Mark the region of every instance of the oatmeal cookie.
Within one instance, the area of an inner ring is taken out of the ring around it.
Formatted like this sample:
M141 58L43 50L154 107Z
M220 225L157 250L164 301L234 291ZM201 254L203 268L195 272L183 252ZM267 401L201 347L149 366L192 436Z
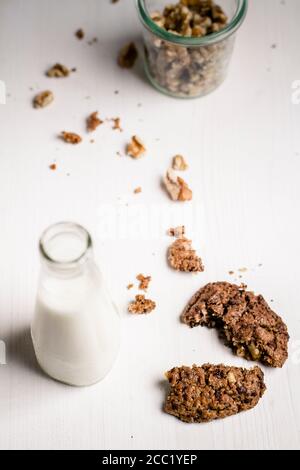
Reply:
M280 316L273 312L262 296L246 290L246 286L239 286L225 282L218 282L208 284L197 292L193 297L182 314L182 321L191 327L199 326L216 327L224 338L226 342L237 355L246 359L258 361L273 367L282 367L288 356L288 343L289 337L287 328Z
M166 376L171 387L164 406L164 411L174 416L187 423L197 423L208 422L217 419L228 417L255 407L262 396L266 388L264 382L264 375L260 368L256 366L250 370L238 367L230 367L222 365L217 365L205 364L200 367L193 365L193 367L176 367L167 372Z

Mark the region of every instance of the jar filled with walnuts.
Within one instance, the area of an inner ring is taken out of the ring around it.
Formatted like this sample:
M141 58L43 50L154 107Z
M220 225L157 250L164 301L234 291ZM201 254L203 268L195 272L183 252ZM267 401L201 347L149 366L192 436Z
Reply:
M244 20L247 10L247 0L217 0L218 4L212 0L173 0L174 4L164 0L137 0L137 7L143 27L145 54L145 68L149 79L156 88L169 95L182 98L190 98L203 96L215 90L224 80L226 76L233 49L236 32Z

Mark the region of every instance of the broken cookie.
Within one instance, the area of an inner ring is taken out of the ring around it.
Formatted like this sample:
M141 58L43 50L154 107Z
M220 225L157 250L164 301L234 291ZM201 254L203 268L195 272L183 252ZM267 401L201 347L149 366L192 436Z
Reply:
M264 382L264 375L261 369L257 366L249 370L244 368L219 365L204 364L201 368L193 364L193 367L176 367L165 373L171 387L165 402L164 409L165 412L174 416L187 423L201 423L223 418L234 415L240 412L248 410L256 406L266 389Z
M192 247L192 242L184 237L178 239L169 247L168 252L168 261L170 266L174 269L178 271L187 272L204 272L204 266L200 257L197 256L196 251Z
M156 303L150 299L146 299L144 295L136 295L135 297L135 301L133 301L129 304L128 311L130 313L139 315L142 314L147 314L153 311L156 307Z
M165 178L163 180L166 189L169 195L173 201L190 201L192 198L192 192L185 181L181 178L176 175L172 169L169 169L166 174Z
M258 361L273 367L282 367L288 356L288 343L289 337L287 328L280 316L273 312L262 296L246 290L246 286L239 286L225 282L217 282L208 284L197 292L192 298L182 315L182 321L191 327L200 325L218 329L226 342L238 356L250 360Z

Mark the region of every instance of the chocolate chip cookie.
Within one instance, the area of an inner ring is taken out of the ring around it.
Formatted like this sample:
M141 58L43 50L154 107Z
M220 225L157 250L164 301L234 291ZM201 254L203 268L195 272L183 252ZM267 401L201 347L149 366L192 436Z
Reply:
M176 367L166 373L166 375L171 387L164 406L164 411L174 416L187 423L201 423L227 417L252 408L257 405L266 388L263 380L264 375L261 369L257 366L249 370L237 367L228 367L224 365L217 365L205 364L200 367L195 365L191 368L186 366L180 367Z
M287 328L280 316L273 312L262 296L246 290L246 286L239 286L225 282L217 282L208 284L197 292L193 297L182 314L182 321L191 327L200 325L218 329L226 342L237 355L246 359L258 361L273 367L282 367L288 356L288 343L289 337Z

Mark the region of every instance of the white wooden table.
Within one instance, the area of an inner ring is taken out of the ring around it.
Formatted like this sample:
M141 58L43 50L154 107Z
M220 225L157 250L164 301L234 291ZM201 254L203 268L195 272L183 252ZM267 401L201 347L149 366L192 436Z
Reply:
M5 82L7 90L6 104L0 104L0 221L0 338L6 345L6 365L0 365L0 448L51 449L135 449L139 448L166 449L265 449L300 448L300 338L299 293L300 108L295 81L300 80L299 29L300 2L296 0L251 0L248 17L239 34L228 80L217 92L201 100L180 101L160 95L145 80L140 62L133 71L120 70L116 64L117 51L129 39L139 40L140 30L133 2L125 0L113 5L107 0L2 0L0 4L0 80ZM61 220L74 220L86 226L93 236L97 260L105 273L109 287L123 317L123 337L120 355L113 370L103 382L90 388L78 389L59 384L43 375L36 366L29 334L29 327L33 312L39 265L36 240L47 225ZM215 332L198 328L191 330L179 323L180 312L195 290L209 281L229 279L246 282L250 288L262 294L286 320L291 334L289 361L282 370L264 369L268 390L258 406L250 412L206 425L187 425L162 412L164 396L164 372L175 365L211 362L250 366L221 344ZM171 240L165 235L166 228L184 222L206 265L205 273L195 276L177 274L168 268L165 261L166 249ZM183 153L191 166L186 178L195 192L191 205L174 205L160 188L160 180L175 153ZM149 296L157 301L157 311L148 317L130 317L126 312L126 305L136 292L125 288L139 272L153 275ZM85 131L85 117L96 109L102 118L120 116L124 132L113 131L108 121L95 132L93 145ZM116 155L134 133L139 135L147 145L148 155L138 161ZM78 69L69 79L51 80L44 75L45 69L57 61ZM55 93L55 102L45 110L33 110L31 101L36 92L50 88ZM85 137L83 143L75 147L63 143L56 136L63 130L78 132ZM73 36L79 26L85 30L86 38L81 42ZM248 267L241 279L227 272ZM134 196L133 189L142 185L142 193ZM86 42L96 36L100 39L92 45ZM57 163L57 171L50 171L49 164Z

